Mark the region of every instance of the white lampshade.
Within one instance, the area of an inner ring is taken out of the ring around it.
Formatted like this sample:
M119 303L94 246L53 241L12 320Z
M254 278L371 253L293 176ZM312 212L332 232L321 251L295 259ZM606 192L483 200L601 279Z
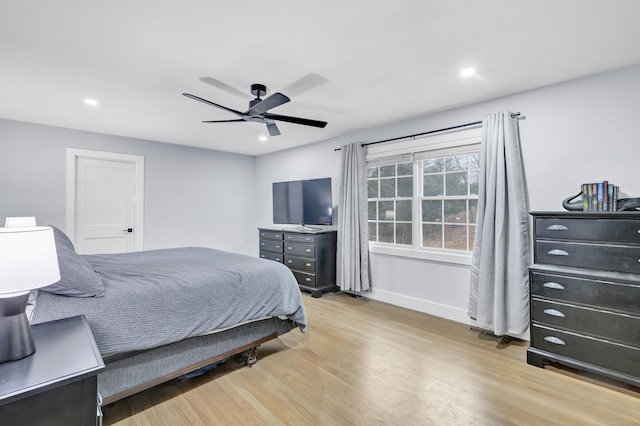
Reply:
M6 217L5 223L5 227L33 227L37 226L36 219L33 215L28 217Z
M0 294L19 293L43 287L61 280L53 231L51 227L19 227L17 228L0 228Z

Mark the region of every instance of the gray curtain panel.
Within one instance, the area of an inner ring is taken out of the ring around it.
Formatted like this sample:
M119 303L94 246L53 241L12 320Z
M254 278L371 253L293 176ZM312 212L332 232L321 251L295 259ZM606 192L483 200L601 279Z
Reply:
M506 111L487 116L483 121L477 226L475 236L471 269L471 287L469 307L469 316L477 321L478 326L491 330L497 335L520 334L526 331L529 323L529 286L528 267L530 263L530 238L528 212L528 200L520 145L518 120Z
M349 292L358 293L371 290L369 271L367 203L365 149L359 142L342 146L341 150L342 156L341 179L338 222L337 258L338 263L337 280L341 290Z

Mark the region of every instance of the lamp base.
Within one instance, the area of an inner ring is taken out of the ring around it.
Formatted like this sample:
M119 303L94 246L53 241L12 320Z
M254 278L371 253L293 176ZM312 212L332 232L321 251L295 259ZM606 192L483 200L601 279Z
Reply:
M29 298L29 292L28 292L11 297L0 297L0 362L13 361L27 357L35 352L35 344L32 336L29 322L25 312L27 303Z

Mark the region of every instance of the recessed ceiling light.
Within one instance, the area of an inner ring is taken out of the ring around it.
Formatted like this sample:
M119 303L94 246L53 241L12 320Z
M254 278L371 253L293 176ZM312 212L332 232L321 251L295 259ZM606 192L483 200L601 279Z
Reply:
M475 74L476 70L473 68L465 68L460 72L460 76L463 77L469 77Z
M264 142L268 141L267 140L267 137L263 135L259 136L259 141Z
M98 106L98 104L97 100L90 98L86 98L85 100L84 98L84 103L90 106Z

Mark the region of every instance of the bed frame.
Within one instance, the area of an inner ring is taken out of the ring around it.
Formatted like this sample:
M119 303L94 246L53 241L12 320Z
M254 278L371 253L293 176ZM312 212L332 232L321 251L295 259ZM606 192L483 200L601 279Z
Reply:
M295 322L274 317L241 325L215 333L191 338L153 349L104 358L106 370L98 375L98 391L102 398L102 406L106 405L139 392L248 350L250 351L247 365L251 366L257 361L256 352L258 346L298 327Z

